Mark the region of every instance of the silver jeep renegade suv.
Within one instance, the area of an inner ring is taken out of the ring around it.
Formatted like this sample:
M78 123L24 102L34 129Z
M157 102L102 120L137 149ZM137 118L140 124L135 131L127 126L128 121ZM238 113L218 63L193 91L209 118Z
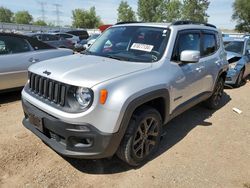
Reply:
M181 113L204 100L207 107L215 109L219 106L223 91L223 87L228 67L221 35L214 25L208 24L195 23L190 21L179 21L171 24L161 23L119 23L113 26L103 33L93 45L84 53L45 61L31 66L29 70L29 80L22 92L22 100L25 117L23 121L24 126L35 134L59 154L75 158L103 158L110 157L116 154L121 159L130 165L137 166L146 162L157 149L162 133L162 126Z

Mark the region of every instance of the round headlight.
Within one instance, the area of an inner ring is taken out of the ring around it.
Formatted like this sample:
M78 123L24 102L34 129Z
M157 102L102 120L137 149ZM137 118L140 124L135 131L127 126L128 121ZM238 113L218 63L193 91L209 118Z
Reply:
M88 107L92 101L92 94L90 90L91 89L85 88L78 88L76 92L76 98L82 109Z

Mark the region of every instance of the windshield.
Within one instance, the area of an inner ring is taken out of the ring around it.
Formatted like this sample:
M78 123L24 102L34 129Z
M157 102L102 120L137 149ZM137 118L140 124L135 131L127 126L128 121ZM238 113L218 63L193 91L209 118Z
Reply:
M228 51L236 53L243 54L244 44L244 42L242 41L226 41L228 42L224 42L225 50Z
M159 60L162 56L165 50L167 43L169 34L169 30L162 28L151 27L133 26L121 26L119 27L115 27L111 28L104 32L88 50L86 53L89 53L94 55L112 58L124 61L145 62L155 62Z

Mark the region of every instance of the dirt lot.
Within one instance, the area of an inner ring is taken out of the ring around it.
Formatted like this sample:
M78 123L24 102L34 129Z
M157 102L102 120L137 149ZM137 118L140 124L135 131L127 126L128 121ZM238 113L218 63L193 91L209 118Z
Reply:
M137 169L133 169L120 162L117 158L101 160L80 160L63 158L47 147L36 137L30 132L23 127L21 121L23 117L19 92L0 94L0 187L147 187L214 187L237 187L250 188L250 81L246 84L238 89L226 89L221 108L217 111L211 111L206 109L201 106L197 106L186 112L169 123L165 128L165 134L162 140L160 150L154 159L142 167ZM237 107L244 112L240 115L232 111L233 107Z

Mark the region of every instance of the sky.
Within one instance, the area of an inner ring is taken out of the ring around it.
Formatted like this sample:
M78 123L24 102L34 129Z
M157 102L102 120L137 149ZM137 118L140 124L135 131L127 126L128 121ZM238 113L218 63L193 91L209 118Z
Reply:
M54 1L48 0L0 0L0 5L10 9L14 12L22 10L27 10L31 13L35 20L40 19L42 14L41 11L41 6L39 2L45 2L45 14L47 22L55 23L56 19L55 7L54 4L61 4L60 11L61 11L60 15L61 25L71 25L72 10L77 8L88 9L93 6L95 6L97 15L101 17L102 21L106 24L112 24L116 23L117 17L117 9L121 0L52 0ZM210 0L211 3L207 12L209 16L208 22L215 25L220 28L225 29L233 29L235 26L235 22L233 22L231 18L232 12L232 6L233 0ZM137 0L126 0L135 12L137 9Z

